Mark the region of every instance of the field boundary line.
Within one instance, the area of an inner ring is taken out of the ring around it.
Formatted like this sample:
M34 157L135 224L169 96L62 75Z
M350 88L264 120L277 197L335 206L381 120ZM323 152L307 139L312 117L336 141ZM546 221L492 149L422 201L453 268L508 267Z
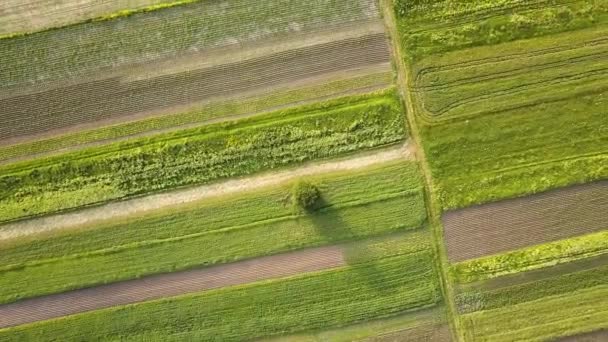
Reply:
M454 341L460 341L460 324L456 315L456 308L454 300L454 291L450 283L449 266L446 247L443 243L443 230L440 215L441 211L433 190L433 182L430 170L423 147L422 140L417 124L412 95L408 88L410 76L405 61L405 57L402 48L397 21L391 0L380 0L384 21L392 43L391 49L396 67L398 88L406 109L406 116L413 141L416 147L415 153L423 175L426 189L425 193L427 213L429 224L433 237L433 248L438 259L436 264L439 281L443 298L446 304L447 321Z

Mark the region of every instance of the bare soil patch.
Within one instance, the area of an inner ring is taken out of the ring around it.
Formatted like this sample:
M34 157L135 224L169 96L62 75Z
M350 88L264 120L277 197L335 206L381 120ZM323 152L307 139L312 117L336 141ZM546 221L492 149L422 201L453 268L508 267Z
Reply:
M24 300L0 306L0 328L14 326L88 311L168 297L270 279L296 275L301 273L317 271L346 265L342 248L334 246L328 246L281 254L200 269L157 275L58 294Z
M442 216L449 259L452 263L505 252L526 247L604 230L608 228L608 180L569 187L521 198L511 199L447 212Z

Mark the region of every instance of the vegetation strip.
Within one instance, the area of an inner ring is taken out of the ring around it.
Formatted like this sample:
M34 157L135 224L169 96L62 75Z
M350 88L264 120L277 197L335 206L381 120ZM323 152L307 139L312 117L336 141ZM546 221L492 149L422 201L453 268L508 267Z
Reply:
M277 185L301 177L336 171L362 170L369 167L373 169L375 164L380 168L382 163L396 161L400 159L412 159L407 143L406 145L361 154L338 160L313 163L292 169L233 180L187 189L133 199L115 203L110 203L94 208L81 209L80 211L0 225L0 240L8 240L20 237L70 228L76 228L80 226L113 219L123 218L153 210L168 208L174 205L185 204L216 196L233 194L237 192L260 189L269 186ZM416 174L411 172L402 174L406 177ZM415 175L412 180L416 181Z
M501 253L530 246L601 231L606 228L605 214L608 210L608 180L566 188L520 198L501 201L444 213L442 217L449 258L452 263Z
M461 283L472 282L525 271L538 269L559 264L600 256L608 253L608 231L604 230L598 233L590 234L530 247L510 252L467 261L455 264L452 270L455 280Z
M274 90L267 94L258 94L257 96L226 100L219 100L192 110L118 124L92 129L85 129L51 138L38 137L37 141L19 142L6 146L0 146L0 165L22 161L27 158L32 159L44 157L50 153L60 154L70 150L78 150L106 143L110 143L130 138L169 132L211 123L215 121L228 121L247 115L259 114L291 105L303 104L334 97L339 97L349 93L365 93L371 90L375 91L388 87L392 81L392 76L390 72L381 72L363 69L364 75L355 73L344 78L313 85L306 85L302 87L289 87L283 90Z
M329 2L304 2L296 0L283 1L273 0L261 2L254 0L228 0L220 2L202 1L151 12L135 14L113 20L85 23L11 39L0 39L0 56L7 67L0 69L0 83L7 87L20 87L29 86L51 80L69 79L91 72L178 56L190 52L215 47L246 43L280 37L297 31L306 32L348 24L354 21L376 20L378 16L373 0L337 0ZM25 60L22 56L30 56Z
M298 164L312 159L333 157L357 151L399 143L405 139L406 134L400 105L390 92L330 101L310 107L281 111L233 122L221 123L187 131L90 149L57 157L38 160L4 167L0 179L0 222L48 213L185 186L207 183L230 177L242 176L266 170Z
M103 339L201 339L207 336L221 336L226 342L338 326L379 317L387 317L404 311L431 305L440 299L430 256L426 252L402 256L388 257L338 269L284 279L209 291L202 293L96 311L28 325L0 330L0 337L17 341L34 338L39 341L45 341L49 337L67 340L94 335Z
M180 206L170 207L125 219L119 218L73 230L8 241L0 245L2 263L0 285L3 289L0 302L4 302L148 275L228 262L302 248L358 239L423 227L426 218L420 180L414 163L393 162L345 173L318 175L309 178L321 197L303 213L292 205L293 197L290 193L291 183L247 193L241 193L226 197L217 197ZM422 246L426 246L424 232L407 236Z
M171 273L73 291L30 299L0 306L0 328L8 327L105 308L157 299L229 286L294 275L301 273L317 271L346 265L341 247L321 247L319 248L260 258L200 269Z

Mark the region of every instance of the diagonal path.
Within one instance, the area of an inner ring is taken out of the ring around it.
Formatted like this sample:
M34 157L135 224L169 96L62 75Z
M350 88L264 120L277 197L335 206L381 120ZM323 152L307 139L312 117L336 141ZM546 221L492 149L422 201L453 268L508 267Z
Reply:
M28 299L0 306L0 329L99 309L157 299L270 279L296 275L301 273L317 271L346 265L343 248L337 246L325 246L327 247L314 248L204 268L150 276L137 279Z
M407 142L406 144L381 150L376 150L345 159L309 163L297 168L275 171L186 189L163 193L122 201L109 203L72 212L47 216L0 225L0 241L61 229L68 229L91 223L128 216L162 208L196 201L211 197L258 189L283 183L299 177L322 173L357 169L388 161L414 158Z

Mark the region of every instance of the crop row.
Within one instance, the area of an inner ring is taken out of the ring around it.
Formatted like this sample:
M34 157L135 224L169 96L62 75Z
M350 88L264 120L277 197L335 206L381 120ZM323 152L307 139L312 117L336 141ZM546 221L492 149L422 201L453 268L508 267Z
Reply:
M537 300L490 310L476 312L462 316L462 322L466 332L464 337L468 341L497 341L553 340L559 337L573 335L608 328L608 287L604 285L594 287L566 294L547 297Z
M297 163L312 159L330 157L350 152L397 143L406 137L401 105L392 93L367 97L356 97L356 103L343 102L335 107L323 108L328 105L322 103L300 112L296 109L280 111L232 122L220 123L171 135L160 136L88 149L83 151L5 167L0 178L0 220L9 220L30 215L34 215L188 185L204 183L223 178L238 176Z
M344 268L284 279L211 291L207 292L81 314L19 327L0 330L0 338L16 341L31 340L46 341L49 337L65 340L76 340L86 338L164 340L173 339L204 340L219 336L226 342L338 326L379 317L394 315L401 312L435 304L440 300L440 294L430 255L424 252L353 265Z
M336 0L329 2L288 0L284 1L229 0L220 2L204 1L107 21L91 22L0 41L0 58L5 66L0 71L0 84L6 86L32 84L45 80L71 77L89 71L164 58L211 47L251 41L298 31L307 31L377 17L374 0Z
M70 133L51 138L47 138L25 143L0 147L0 163L68 148L80 148L89 144L126 138L134 135L153 134L163 130L176 129L183 125L201 124L210 120L263 112L274 108L326 98L336 97L344 93L357 92L387 87L392 82L392 76L388 71L360 76L353 76L349 78L327 82L320 84L275 91L256 96L237 99L215 101L198 109L170 115L158 116L140 120L98 128Z
M138 80L129 80L118 77L76 84L36 93L0 99L0 107L4 108L3 124L0 128L0 140L42 133L83 124L101 123L105 120L116 122L120 120L132 120L132 116L139 116L170 112L178 108L186 108L214 99L248 93L281 86L334 72L346 71L389 62L388 48L384 34L375 34L294 49L238 62Z
M550 296L565 295L583 289L605 284L608 284L608 266L604 265L596 268L581 270L571 273L560 274L546 278L522 283L490 290L470 290L459 293L455 298L460 314L472 312L499 308L540 299ZM519 275L525 277L525 273Z
M45 235L38 239L26 238L19 241L8 241L1 248L3 266L0 270L0 285L3 289L0 302L52 293L114 281L136 278L143 275L175 271L193 267L233 261L297 249L419 228L425 222L425 211L421 185L409 188L406 183L420 181L414 165L392 164L379 169L370 169L352 174L350 178L331 176L317 179L324 200L321 207L306 214L294 212L291 205L283 200L290 195L288 185L236 197L209 200L182 208L172 207L169 212L160 211L116 222L98 224L81 230ZM425 232L409 233L404 239L419 249L429 245L424 241L429 238ZM366 246L364 256L382 254L382 248ZM349 263L358 260L358 255L347 255ZM387 252L396 253L393 247Z
M467 118L482 114L500 112L513 108L527 107L532 104L553 102L560 99L572 97L573 94L583 94L607 85L604 80L608 70L608 65L605 61L608 56L608 41L584 41L576 47L569 47L556 53L557 45L551 50L535 50L528 56L515 56L511 59L503 58L504 50L500 55L486 56L462 66L457 56L445 56L444 63L451 63L444 68L439 60L431 66L436 71L418 73L415 89L419 91L419 100L423 109L418 113L430 121L443 120L454 117ZM475 52L468 50L467 54L467 62ZM598 31L594 38L598 35L605 36L606 31Z

